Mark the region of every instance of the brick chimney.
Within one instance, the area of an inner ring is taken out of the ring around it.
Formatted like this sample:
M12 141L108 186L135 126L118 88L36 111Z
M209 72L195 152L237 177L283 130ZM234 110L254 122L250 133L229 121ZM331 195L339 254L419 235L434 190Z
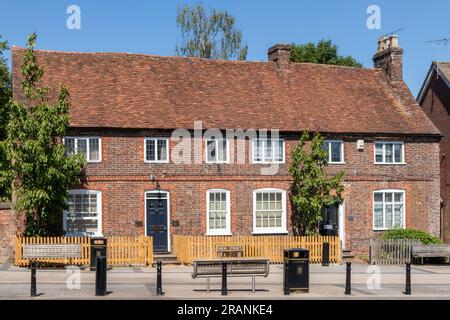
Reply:
M378 39L378 44L377 53L373 57L374 67L383 69L389 77L391 81L399 81L403 80L403 49L399 47L398 39L398 35L390 35Z
M291 52L291 45L285 44L276 44L268 49L268 60L276 63L277 67L280 68L286 67L290 62Z

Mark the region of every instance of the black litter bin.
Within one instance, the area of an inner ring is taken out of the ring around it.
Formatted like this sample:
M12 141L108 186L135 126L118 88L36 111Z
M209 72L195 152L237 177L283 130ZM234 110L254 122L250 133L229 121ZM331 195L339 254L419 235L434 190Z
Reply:
M106 238L102 238L96 237L98 238L92 238L90 239L91 249L90 270L92 271L96 270L96 264L97 258L101 256L106 257L107 255L107 240Z
M284 294L288 295L292 291L309 292L309 250L300 248L296 248L294 249L289 249L284 251L284 269L283 280Z

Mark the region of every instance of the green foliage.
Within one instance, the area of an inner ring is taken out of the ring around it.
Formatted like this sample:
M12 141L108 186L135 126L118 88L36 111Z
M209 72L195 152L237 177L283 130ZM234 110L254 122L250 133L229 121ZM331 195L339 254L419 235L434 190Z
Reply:
M313 63L345 66L352 67L362 67L362 64L350 56L340 56L338 53L338 47L329 40L321 40L316 44L312 43L302 44L292 44L291 61L294 62Z
M58 98L54 104L50 104L49 87L37 87L44 71L37 63L34 48L36 35L32 34L29 38L27 48L24 54L21 67L23 79L21 88L26 99L26 103L16 100L12 100L5 145L10 166L8 173L12 182L13 198L15 209L22 211L26 214L26 227L25 236L40 236L57 234L60 228L61 214L66 205L68 188L75 183L79 183L85 161L81 155L70 157L65 156L65 149L61 142L60 138L65 135L69 127L69 92L65 87L61 86Z
M382 239L409 239L420 240L424 244L440 244L443 242L439 238L432 235L424 231L412 229L407 229L395 228L387 231L383 234Z
M9 162L7 158L4 142L6 135L6 131L7 121L9 117L10 101L12 94L11 74L10 73L4 56L4 52L9 49L7 41L0 41L0 201L9 199L11 192L11 181L9 173L8 175L9 167Z
M247 45L242 44L242 33L235 28L235 18L225 11L220 11L213 9L207 13L202 4L198 4L191 7L187 5L179 7L177 17L177 26L181 29L182 45L176 48L176 54L180 56L205 58L210 59L220 59L231 60L235 59L242 60L246 60L247 50Z
M306 143L310 140L310 133L304 132L299 142L292 152L292 162L289 171L293 180L291 187L292 219L292 223L295 233L301 235L308 235L317 233L317 227L322 218L322 208L325 206L330 206L343 203L343 199L342 194L344 190L342 183L344 173L342 172L330 177L325 172L325 168L328 164L328 160L327 152L323 150L324 137L317 133L312 137L309 150Z

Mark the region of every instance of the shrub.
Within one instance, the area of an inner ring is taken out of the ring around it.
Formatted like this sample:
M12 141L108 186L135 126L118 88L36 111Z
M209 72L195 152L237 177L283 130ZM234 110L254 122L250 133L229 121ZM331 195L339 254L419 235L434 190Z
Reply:
M443 242L439 238L432 235L424 231L412 229L405 229L395 228L385 232L382 237L382 239L413 239L420 240L424 244L440 244Z

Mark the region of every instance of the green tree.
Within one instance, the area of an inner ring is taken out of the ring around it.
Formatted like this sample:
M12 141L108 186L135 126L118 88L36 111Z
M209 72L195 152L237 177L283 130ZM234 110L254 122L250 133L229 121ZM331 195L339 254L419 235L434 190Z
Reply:
M6 59L4 55L5 51L9 49L7 41L0 41L0 201L9 199L11 192L11 181L9 173L8 175L9 167L9 162L7 159L5 147L6 129L7 122L9 117L10 101L12 94L11 75L7 66Z
M341 204L343 200L342 194L344 190L342 182L344 173L342 172L332 176L328 176L325 171L325 168L328 164L328 160L327 152L323 150L324 138L318 133L313 135L308 149L307 143L310 139L310 133L304 132L299 142L294 149L292 153L292 162L289 171L292 177L291 193L292 215L292 223L295 233L301 235L308 235L316 233L318 224L322 218L322 207Z
M45 71L37 62L34 49L36 38L36 33L29 36L27 47L22 57L22 78L21 89L26 101L12 100L9 120L7 127L6 151L11 167L9 171L12 179L12 197L15 209L24 212L26 216L26 226L25 235L30 236L56 235L61 231L61 214L66 205L68 189L72 184L80 182L85 161L81 155L66 157L65 149L61 142L61 137L65 135L69 127L69 91L62 85L57 99L52 105L50 88L38 84Z
M294 62L313 63L345 66L352 67L362 67L362 64L352 57L350 56L342 56L338 54L338 49L337 45L333 44L331 40L321 40L316 44L312 43L302 44L292 44L291 61Z
M176 54L180 56L205 58L209 59L242 60L246 60L247 50L247 45L242 44L242 33L235 26L235 18L226 11L220 11L213 9L207 12L202 4L196 4L191 7L187 5L178 8L177 20L177 26L180 28L182 40L181 46L176 46Z

